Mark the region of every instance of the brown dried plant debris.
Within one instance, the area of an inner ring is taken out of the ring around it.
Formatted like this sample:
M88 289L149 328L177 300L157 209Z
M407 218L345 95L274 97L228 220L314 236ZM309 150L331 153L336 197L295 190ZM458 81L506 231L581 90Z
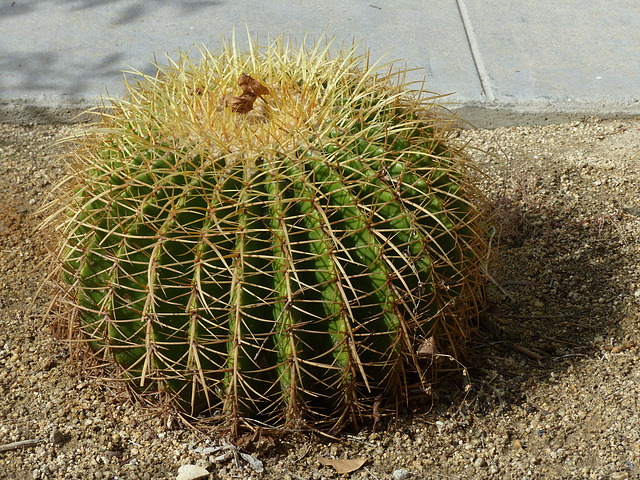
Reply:
M243 73L238 81L238 84L243 92L241 96L228 95L225 97L224 104L225 107L230 107L234 113L247 113L253 110L253 105L257 98L270 93L268 88L263 85L257 80L245 73Z

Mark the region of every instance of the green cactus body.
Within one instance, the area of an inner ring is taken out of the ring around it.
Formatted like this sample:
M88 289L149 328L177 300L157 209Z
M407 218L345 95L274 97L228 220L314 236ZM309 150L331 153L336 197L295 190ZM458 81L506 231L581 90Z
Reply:
M126 100L114 100L97 125L71 145L77 171L70 176L62 219L65 233L59 255L59 281L88 344L111 357L140 392L169 394L179 408L191 415L203 413L237 424L239 419L258 418L283 426L310 424L339 426L372 414L374 402L401 400L412 383L424 379L427 365L416 353L428 337L441 345L462 340L483 299L483 266L487 249L481 198L469 180L469 164L448 139L442 113L436 105L406 92L393 78L362 67L368 59L354 50L331 57L326 49L294 50L280 39L264 50L253 46L241 55L232 43L215 56L205 50L201 64L192 63L187 56L129 88ZM243 98L230 96L244 71L270 91L254 97L248 113Z

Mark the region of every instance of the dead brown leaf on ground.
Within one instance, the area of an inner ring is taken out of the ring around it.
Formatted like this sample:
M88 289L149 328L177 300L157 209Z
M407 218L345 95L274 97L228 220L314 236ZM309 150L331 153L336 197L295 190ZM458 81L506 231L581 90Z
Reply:
M344 474L353 472L357 470L363 466L366 462L368 458L344 459L334 459L323 457L318 454L318 460L321 465L325 466L329 466L334 468L338 474Z

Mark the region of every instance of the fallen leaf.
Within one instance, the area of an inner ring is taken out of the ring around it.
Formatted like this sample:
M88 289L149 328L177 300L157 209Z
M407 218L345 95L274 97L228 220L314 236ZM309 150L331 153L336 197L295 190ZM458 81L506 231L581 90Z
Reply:
M437 363L442 363L444 360L444 355L441 355L436 345L434 337L429 337L421 344L416 353L419 357L424 358L429 358Z
M258 459L252 455L241 452L239 452L240 456L251 465L252 469L258 473L262 473L264 471L263 462Z
M423 341L423 342L418 349L417 354L424 357L431 356L433 357L439 353L435 343L434 337L430 337Z
M321 465L325 466L329 466L334 468L338 474L343 474L352 472L357 470L365 464L368 458L352 459L332 459L323 457L318 454L318 460Z

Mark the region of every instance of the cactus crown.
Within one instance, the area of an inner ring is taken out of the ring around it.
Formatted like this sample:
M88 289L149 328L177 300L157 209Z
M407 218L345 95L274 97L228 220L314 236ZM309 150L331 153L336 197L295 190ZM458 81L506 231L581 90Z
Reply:
M62 308L85 343L116 362L141 395L166 396L188 416L203 414L233 428L250 418L278 426L325 425L339 427L382 412L406 398L411 387L426 382L431 363L417 352L426 341L459 349L483 300L483 262L488 251L481 198L469 179L470 165L448 139L449 116L422 92L407 91L404 71L382 70L354 47L332 55L330 44L296 49L280 38L264 49L251 42L243 53L233 40L215 55L204 49L197 64L186 54L127 85L127 96L100 110L99 121L71 143L75 169L65 183L55 218L62 226L63 240L57 256L56 276Z

